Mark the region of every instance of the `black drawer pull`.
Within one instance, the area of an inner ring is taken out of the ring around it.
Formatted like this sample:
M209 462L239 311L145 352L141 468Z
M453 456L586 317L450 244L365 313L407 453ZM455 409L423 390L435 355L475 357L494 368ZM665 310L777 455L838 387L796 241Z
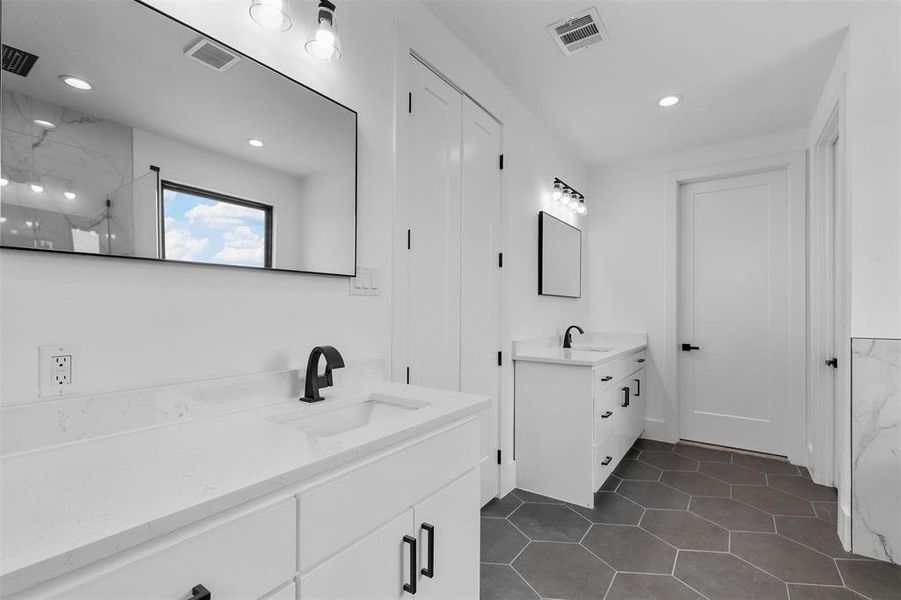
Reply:
M192 595L189 600L211 600L212 596L210 591L201 584L197 584L199 585L193 587L191 591Z
M604 419L608 418L613 415L612 411L606 411L605 413L601 415L601 418Z
M640 396L640 386L641 382L640 379L634 379L636 386L635 396L638 397Z
M417 540L413 537L406 534L403 538L403 542L409 544L409 554L410 566L409 571L410 583L403 583L403 591L407 592L414 596L417 592L417 574L416 570L417 562Z
M430 578L434 578L435 538L435 529L434 525L428 523L424 523L420 526L428 535L427 552L428 550L428 560L427 567L422 568L421 571L422 575Z
M623 394L623 399L622 406L627 408L630 404L630 388L628 387L623 387L622 389L621 387Z
M611 456L607 456L601 463L602 467L603 466L609 465L612 460L612 458Z
M643 363L647 360L644 358L640 358L635 361L637 363Z
M612 380L612 376L608 376L605 376L600 379L601 382L606 382Z

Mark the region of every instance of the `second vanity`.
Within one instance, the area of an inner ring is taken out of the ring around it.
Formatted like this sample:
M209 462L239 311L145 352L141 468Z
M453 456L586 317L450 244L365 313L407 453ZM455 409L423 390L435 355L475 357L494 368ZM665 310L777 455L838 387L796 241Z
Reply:
M515 414L517 485L523 489L590 508L594 508L594 494L604 483L644 429L646 414L645 364L647 355L645 334L588 334L578 338L571 349L538 342L519 343L514 354L515 368Z
M487 398L393 383L379 383L329 392L324 401L312 405L287 402L3 457L3 598L40 598L216 600L264 598L272 600L380 598L474 598L478 596L480 414L487 404Z

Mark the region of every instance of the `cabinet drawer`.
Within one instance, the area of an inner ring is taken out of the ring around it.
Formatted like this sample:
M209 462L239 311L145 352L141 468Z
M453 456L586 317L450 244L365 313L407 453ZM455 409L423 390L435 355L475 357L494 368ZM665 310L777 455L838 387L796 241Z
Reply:
M303 573L341 549L351 545L417 502L479 464L479 419L471 418L465 422L333 479L300 495L299 525L301 533L301 542L298 554L299 570Z
M624 358L627 364L627 374L630 374L643 367L647 364L647 350L643 350L639 352Z
M296 501L290 498L277 504L238 518L114 570L60 594L55 598L95 600L121 600L125 599L184 600L190 597L192 588L198 585L205 586L216 600L230 599L245 600L261 597L291 579L295 573L296 519Z
M615 466L617 461L611 448L614 440L613 436L608 436L601 439L599 443L595 444L593 449L594 475L593 488L596 492L607 478Z
M643 350L639 352L616 360L598 367L593 371L593 387L595 394L603 391L643 366L647 359L647 351Z

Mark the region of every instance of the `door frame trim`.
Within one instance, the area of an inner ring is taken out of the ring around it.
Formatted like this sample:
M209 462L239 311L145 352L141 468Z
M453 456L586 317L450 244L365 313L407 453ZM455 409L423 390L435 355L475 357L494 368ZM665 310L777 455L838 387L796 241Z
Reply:
M664 226L666 255L664 269L665 339L672 341L664 351L662 375L665 390L669 390L666 419L671 424L667 429L673 442L681 438L681 383L682 359L679 347L679 333L681 329L680 270L680 195L682 185L731 177L781 170L786 171L788 212L789 292L789 397L793 401L788 411L783 438L783 446L788 459L796 464L805 464L807 460L805 436L790 435L789 432L806 431L807 356L806 303L807 284L806 277L806 187L807 157L804 149L771 155L671 171L666 174L665 191L666 200Z

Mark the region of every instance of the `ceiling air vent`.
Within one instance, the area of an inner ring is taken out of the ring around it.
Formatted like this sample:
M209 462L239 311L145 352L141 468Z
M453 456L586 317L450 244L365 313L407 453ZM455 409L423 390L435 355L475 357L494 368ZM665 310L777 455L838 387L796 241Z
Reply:
M35 55L13 47L3 44L2 47L2 69L11 73L26 77L29 73L39 57Z
M241 60L240 57L222 46L202 37L184 53L188 56L219 72L225 71Z
M596 8L591 8L551 24L547 26L547 30L557 43L564 55L570 55L598 42L608 39L608 35Z

